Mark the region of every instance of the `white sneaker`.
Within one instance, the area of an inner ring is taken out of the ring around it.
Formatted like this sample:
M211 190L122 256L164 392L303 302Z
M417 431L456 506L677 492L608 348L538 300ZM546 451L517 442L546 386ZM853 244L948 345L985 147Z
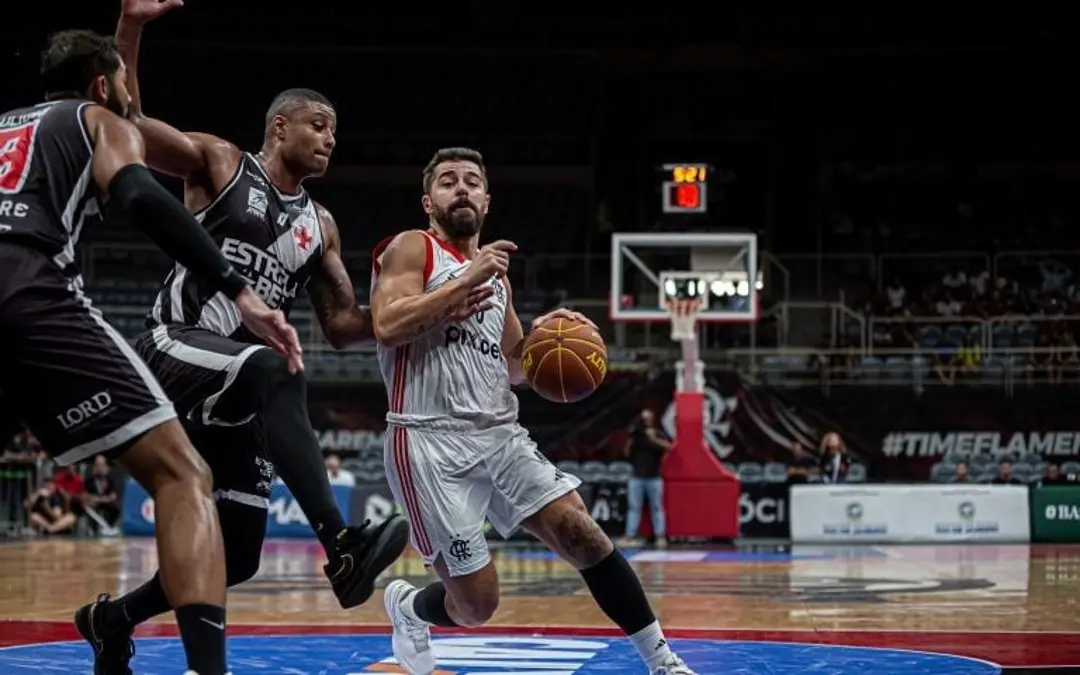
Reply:
M402 580L395 580L386 587L384 594L384 606L393 627L392 650L400 666L410 675L430 675L436 668L435 658L430 643L430 628L426 623L408 618L401 605L417 588Z
M650 675L697 675L679 656L672 654L670 658L663 664L659 667L652 670Z

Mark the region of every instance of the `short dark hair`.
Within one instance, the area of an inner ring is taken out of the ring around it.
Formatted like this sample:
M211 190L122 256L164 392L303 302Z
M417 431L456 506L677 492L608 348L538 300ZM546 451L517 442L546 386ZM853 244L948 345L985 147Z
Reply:
M51 35L41 56L41 75L47 96L59 94L84 94L94 79L103 75L111 77L120 69L121 61L114 39L88 30L66 30Z
M265 124L268 129L276 115L281 115L287 117L298 108L309 103L323 104L334 110L334 106L328 98L315 90L304 88L291 88L281 92L274 97L266 113Z
M487 183L486 169L482 154L474 149L463 147L449 147L437 150L423 170L423 187L425 194L429 193L434 182L434 175L435 169L440 163L451 161L466 161L474 163L479 167L485 184Z

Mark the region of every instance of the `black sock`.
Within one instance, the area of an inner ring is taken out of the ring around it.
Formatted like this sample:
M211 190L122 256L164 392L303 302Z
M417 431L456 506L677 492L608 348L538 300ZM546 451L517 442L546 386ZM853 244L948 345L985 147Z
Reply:
M226 610L222 607L200 604L194 604L177 608L175 612L187 660L187 667L200 675L226 675L226 633L225 626Z
M265 401L263 418L269 459L301 508L328 555L333 552L337 536L347 526L332 494L322 452L308 418L306 384L303 376L291 376L279 383Z
M633 635L653 623L656 619L640 581L632 568L619 550L615 549L609 556L596 565L580 572L591 593L601 610L628 635Z
M154 577L133 591L105 606L106 611L103 620L104 628L110 632L116 632L129 630L153 617L160 615L170 610L171 606L166 596L158 573Z
M417 617L425 622L436 626L449 627L456 627L458 624L452 620L446 609L446 590L442 582L435 582L419 590L412 596L413 610Z

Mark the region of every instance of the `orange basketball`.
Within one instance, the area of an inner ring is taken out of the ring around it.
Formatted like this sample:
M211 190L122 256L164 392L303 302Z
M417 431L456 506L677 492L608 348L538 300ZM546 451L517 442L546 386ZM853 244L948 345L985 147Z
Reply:
M522 353L522 369L535 391L545 399L555 402L569 403L579 401L592 394L603 382L607 369L607 353L605 341L594 328L586 323L560 318L553 318L534 328L525 341Z

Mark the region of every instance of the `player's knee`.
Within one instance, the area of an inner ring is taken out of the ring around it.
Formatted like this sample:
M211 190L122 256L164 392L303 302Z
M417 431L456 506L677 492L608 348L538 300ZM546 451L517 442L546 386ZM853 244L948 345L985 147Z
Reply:
M121 456L121 463L155 498L158 491L165 486L180 484L186 485L209 498L212 492L212 474L210 468L197 452L178 422L171 421L156 428L139 439L132 448Z
M492 590L486 589L471 593L461 602L456 604L455 620L464 627L476 628L485 625L494 615L498 608L499 602L499 594L497 589Z
M287 361L271 349L258 349L246 360L237 379L237 383L254 398L264 400L271 396L276 397L295 395L306 396L306 381L303 375L299 373L294 374L289 372Z
M178 480L190 485L193 490L209 499L213 490L213 478L211 470L207 464L190 443L188 442L180 460L182 467L177 476Z

